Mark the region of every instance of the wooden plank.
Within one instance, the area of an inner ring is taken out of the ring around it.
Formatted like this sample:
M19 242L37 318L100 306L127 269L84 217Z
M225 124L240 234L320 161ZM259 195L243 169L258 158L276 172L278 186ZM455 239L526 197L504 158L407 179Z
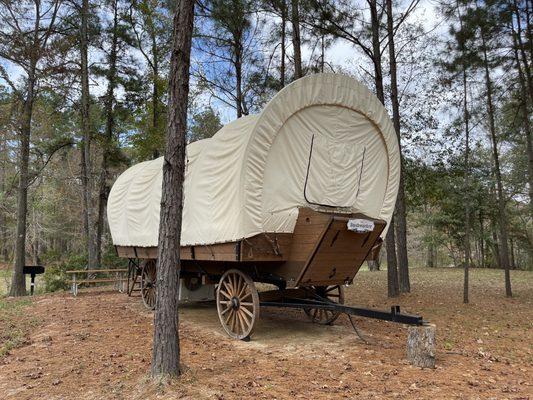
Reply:
M211 245L194 246L195 260L212 261L237 261L237 242L231 242L227 243L223 243Z
M127 278L119 278L115 279L91 279L79 280L73 281L75 280L68 280L67 282L71 284L74 283L78 284L87 283L99 283L112 282L116 282L127 281Z
M65 272L68 274L72 274L77 273L75 274L82 273L91 273L110 272L126 272L129 270L127 269L96 269L94 270L70 270Z
M288 233L263 233L247 239L242 239L241 246L240 261L284 261L288 259L290 252L290 245L292 237L292 234Z

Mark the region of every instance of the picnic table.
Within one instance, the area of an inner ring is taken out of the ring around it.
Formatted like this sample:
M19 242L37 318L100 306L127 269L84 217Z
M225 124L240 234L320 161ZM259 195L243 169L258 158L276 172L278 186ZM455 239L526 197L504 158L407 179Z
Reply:
M82 284L110 283L114 283L114 288L120 292L123 292L125 288L125 284L127 280L127 275L128 269L118 269L104 269L82 270L70 270L65 272L72 277L67 281L71 286L70 292L76 297L78 293L78 286ZM99 277L96 275L101 275L103 274L107 275L104 277Z

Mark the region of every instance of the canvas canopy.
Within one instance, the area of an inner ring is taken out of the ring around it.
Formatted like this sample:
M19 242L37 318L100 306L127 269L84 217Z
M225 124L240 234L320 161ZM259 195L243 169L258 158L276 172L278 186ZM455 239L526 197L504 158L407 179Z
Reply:
M399 182L400 164L398 141L392 124L385 108L367 88L349 76L337 74L315 74L295 81L279 92L259 114L240 118L226 125L211 138L192 143L187 146L181 245L201 245L235 241L264 232L292 232L300 207L360 213L389 222L394 209ZM122 246L157 247L161 195L163 157L134 165L118 177L110 192L107 211L113 243Z

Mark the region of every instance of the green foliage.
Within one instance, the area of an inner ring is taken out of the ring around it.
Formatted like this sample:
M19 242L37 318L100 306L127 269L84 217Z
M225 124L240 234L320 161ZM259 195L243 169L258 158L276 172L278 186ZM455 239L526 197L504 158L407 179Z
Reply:
M223 125L222 125L219 114L210 107L206 108L206 109L194 114L192 117L192 123L190 127L189 137L188 138L189 142L193 142L204 139L212 137L217 131L221 129Z
M121 258L117 256L116 252L113 246L109 244L104 250L102 257L102 268L108 269L121 268L127 268L129 262L125 258Z
M59 259L55 263L47 264L43 278L45 285L45 292L52 292L60 290L66 290L69 286L67 282L69 278L66 273L67 270L83 270L87 264L87 255L85 254L76 253L63 260ZM50 260L56 255L51 253Z

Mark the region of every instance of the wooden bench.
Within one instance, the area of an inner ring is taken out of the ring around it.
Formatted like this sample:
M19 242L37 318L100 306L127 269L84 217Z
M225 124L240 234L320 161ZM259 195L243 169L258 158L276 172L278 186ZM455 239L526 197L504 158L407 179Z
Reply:
M74 270L66 271L67 274L72 276L71 280L67 280L71 287L70 292L76 297L78 293L78 286L81 284L108 283L113 282L115 289L122 293L125 289L125 285L127 281L127 275L128 269L97 269L93 270ZM106 274L108 277L96 278L97 277L91 278L90 274ZM78 275L86 275L86 279L78 279ZM114 278L112 275L114 272Z

